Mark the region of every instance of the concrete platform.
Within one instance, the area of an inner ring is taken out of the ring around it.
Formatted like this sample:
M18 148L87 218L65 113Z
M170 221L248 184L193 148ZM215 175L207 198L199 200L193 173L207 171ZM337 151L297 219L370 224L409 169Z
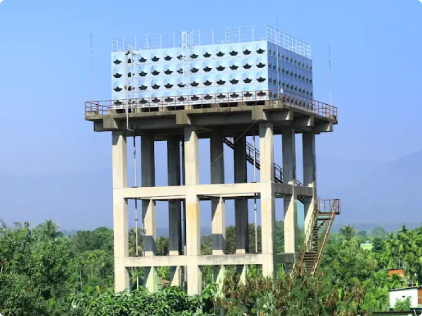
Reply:
M193 106L181 108L163 107L157 107L145 109L141 107L129 110L128 116L123 109L114 110L100 102L96 103L90 103L86 107L85 120L94 122L94 131L100 132L122 130L127 130L127 118L129 118L129 130L127 136L131 136L131 132L141 136L143 131L155 130L155 140L164 140L178 135L183 136L183 126L195 126L199 128L199 138L206 138L210 137L210 130L218 126L222 129L224 136L232 136L249 129L252 124L260 122L271 122L274 126L274 134L282 134L282 128L289 127L294 128L296 133L312 132L316 134L333 131L333 125L338 124L337 109L333 107L328 109L310 109L278 100L272 101L261 101L264 105L249 105L245 103L237 103L224 106L217 104L210 108L194 108ZM252 136L251 130L244 135Z

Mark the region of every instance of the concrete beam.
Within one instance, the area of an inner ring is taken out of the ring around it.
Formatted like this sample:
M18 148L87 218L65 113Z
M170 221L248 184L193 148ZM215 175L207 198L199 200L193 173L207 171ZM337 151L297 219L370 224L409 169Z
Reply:
M233 254L229 255L224 255L189 256L166 256L144 257L129 257L125 258L124 263L125 267L160 267L185 266L190 264L200 266L219 266L223 265L226 266L249 265L260 265L266 263L266 256L262 254Z
M184 126L191 125L191 121L189 116L187 112L185 111L178 111L180 112L176 112L176 124L181 125L186 125Z
M260 195L261 187L259 183L239 183L237 184L205 184L196 186L196 194L200 200L206 200L214 198L235 199L240 197L249 198L253 198L255 194ZM165 201L172 200L180 200L184 198L186 193L187 188L184 186L173 186L169 187L134 188L127 188L122 190L122 194L125 199L137 199ZM293 185L281 183L273 183L273 190L277 195L292 194L293 190ZM297 186L296 188L298 196L313 196L313 188Z
M237 183L235 184L218 184L204 185L200 185L196 187L196 192L199 197L222 197L226 198L235 197L253 197L255 193L260 193L260 187L259 183Z
M123 196L128 199L132 199L136 198L140 199L165 200L175 200L184 199L186 192L186 187L182 186L170 186L166 187L153 187L131 188L127 188L123 190Z
M333 123L331 122L319 122L312 128L312 132L316 133L327 132L333 132Z

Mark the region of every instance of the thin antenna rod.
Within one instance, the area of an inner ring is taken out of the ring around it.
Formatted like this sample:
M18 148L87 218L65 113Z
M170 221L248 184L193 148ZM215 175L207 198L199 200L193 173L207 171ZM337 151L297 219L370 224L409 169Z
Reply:
M128 50L125 54L125 87L126 105L126 129L129 130L129 94L128 90L129 88L128 69L128 61L129 57L128 56L130 52Z
M330 105L332 105L332 85L331 68L331 54L330 43L329 45L329 95Z
M279 65L279 36L278 23L278 19L276 19L276 51L277 49L276 56L277 60L276 64L277 70L277 94L281 93L280 92L280 82Z
M92 33L90 36L90 47L91 69L91 100L92 102L94 97L93 82L93 46Z
M255 253L258 253L258 244L257 225L257 202L256 193L254 193L254 219L255 241ZM256 183L256 152L255 133L255 129L253 129L253 148L254 158L253 162L254 166L253 165L254 171L254 181L252 182Z
M138 233L138 200L136 197L135 202L135 254L137 258L139 255ZM134 166L134 187L137 187L137 173L136 154L136 136L133 136L133 146ZM139 276L137 272L137 290L139 287Z

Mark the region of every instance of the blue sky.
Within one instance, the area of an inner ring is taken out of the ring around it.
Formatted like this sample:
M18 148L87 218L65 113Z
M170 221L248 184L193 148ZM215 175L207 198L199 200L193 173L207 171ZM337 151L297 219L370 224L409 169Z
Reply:
M110 166L110 134L92 133L92 126L83 119L83 103L90 98L90 33L94 38L94 93L96 99L110 99L110 63L111 37L194 29L206 29L231 26L265 24L274 25L277 18L280 29L311 44L313 49L315 98L328 102L328 43L332 46L333 105L338 106L340 122L334 133L318 138L318 154L348 159L391 160L422 149L420 117L422 113L420 93L422 68L421 58L422 4L417 0L370 0L341 1L327 0L264 1L255 2L215 0L211 2L193 1L160 1L108 0L94 1L72 0L5 0L0 5L0 84L2 115L2 153L0 163L4 172L57 174L63 172L74 172Z
M0 5L0 101L2 117L0 128L1 136L0 174L23 176L57 176L105 169L111 167L110 133L94 133L92 125L84 120L84 102L90 98L90 33L94 40L94 97L101 100L110 98L110 57L112 36L132 36L146 33L169 32L193 29L207 29L235 26L268 24L274 26L277 18L281 30L312 45L315 98L325 102L329 101L328 82L328 43L332 46L333 105L338 106L340 124L335 127L335 132L318 137L317 152L321 157L354 160L389 161L422 150L421 134L422 42L422 3L417 0L369 0L342 1L328 0L262 1L216 0L211 2L187 0L183 1L87 0L4 0Z

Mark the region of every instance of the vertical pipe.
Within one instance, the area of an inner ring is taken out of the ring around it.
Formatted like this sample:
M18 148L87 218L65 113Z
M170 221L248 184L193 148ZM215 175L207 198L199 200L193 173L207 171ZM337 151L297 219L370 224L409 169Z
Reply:
M256 193L254 193L254 210L255 234L255 252L258 253L258 245L257 226L257 204ZM253 144L254 162L254 182L256 182L256 151L255 134L255 130L253 130Z
M329 93L330 105L332 104L332 100L331 85L332 84L331 79L331 55L330 44L329 46Z
M278 23L278 19L276 19L276 40L277 50L276 54L277 62L276 68L277 66L277 94L280 93L280 88L279 65L279 36Z
M138 235L138 206L137 199L135 199L135 254L137 258L139 254ZM137 187L137 173L136 154L136 136L134 136L133 139L133 146L134 166L134 187ZM138 269L136 269L137 277L136 275L137 283L137 290L139 287L139 282Z
M128 95L128 52L126 52L125 55L125 85L126 107L126 127L128 131L129 129L129 122L128 109L129 109L128 102L129 104Z
M183 213L182 211L183 219L183 236L182 234L183 242L183 254L187 256L186 241L186 198L182 200ZM182 141L182 185L185 186L185 180L186 182L185 175L185 151L184 153L185 148L184 139ZM185 265L184 270L184 278L185 286L187 283L187 274L186 272L187 268Z
M131 101L132 107L133 109L134 97L133 99L134 83L134 55L132 50L131 53ZM134 112L134 110L131 111Z
M94 92L93 87L93 48L92 33L90 37L91 51L90 49L91 57L91 102L93 102L93 96Z

